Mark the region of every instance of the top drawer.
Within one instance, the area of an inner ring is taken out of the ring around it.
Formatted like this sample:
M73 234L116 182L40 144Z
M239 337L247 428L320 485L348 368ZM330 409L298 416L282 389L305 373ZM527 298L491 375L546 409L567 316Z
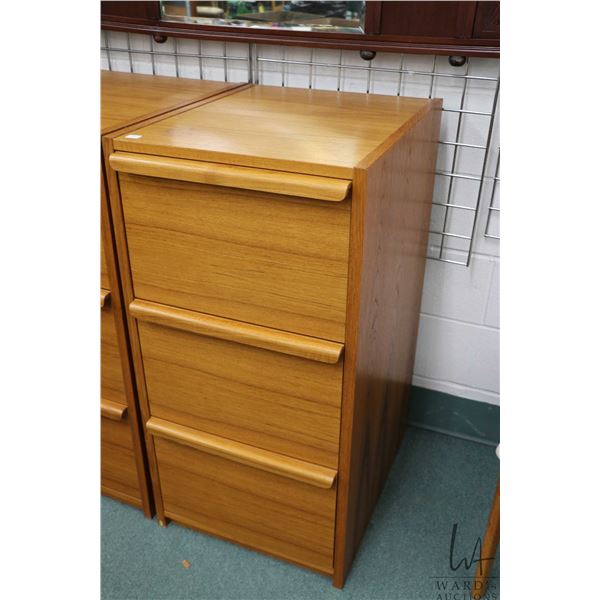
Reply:
M335 341L344 341L350 218L350 200L324 201L288 195L290 187L280 194L258 191L264 183L256 184L257 169L242 169L249 172L248 187L254 186L254 190L133 174L117 160L110 161L118 170L135 298L156 302ZM239 176L239 170L215 164L214 169L234 170ZM276 179L286 174L266 171ZM193 165L194 161L170 161ZM244 185L238 177L234 183Z

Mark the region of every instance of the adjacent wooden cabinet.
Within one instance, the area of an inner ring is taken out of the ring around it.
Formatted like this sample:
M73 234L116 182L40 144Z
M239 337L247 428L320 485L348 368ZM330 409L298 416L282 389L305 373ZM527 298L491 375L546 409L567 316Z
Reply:
M404 432L416 341L442 101L245 85L213 96L181 110L102 137L113 229L133 362L158 520L165 526L169 519L332 576L335 586L342 587Z
M108 218L104 184L101 185L102 197L101 283L100 298L101 320L101 488L104 493L142 509L149 517L152 509L144 463L145 457L142 447L140 431L136 422L136 408L134 404L133 378L127 364L129 355L120 303L118 278L112 243L110 237L111 226Z
M153 515L153 503L150 488L142 426L139 414L123 307L120 275L115 253L111 210L108 202L103 160L102 162L101 205L101 285L100 296L101 318L101 484L103 493L141 508L147 516ZM109 72L103 71L101 85L101 135L114 134L131 125L146 122L165 114L168 110L176 110L203 99L236 87L228 84Z

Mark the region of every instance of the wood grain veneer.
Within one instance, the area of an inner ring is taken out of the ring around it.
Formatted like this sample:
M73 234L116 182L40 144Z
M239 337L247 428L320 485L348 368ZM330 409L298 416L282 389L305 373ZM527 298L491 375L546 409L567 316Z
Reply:
M144 122L153 117L165 114L172 110L212 96L228 89L235 89L239 84L208 81L200 81L191 79L108 71L102 70L101 75L101 135L105 135L131 125Z
M101 401L101 416L117 421L121 421L125 417L127 410L127 405L116 402L102 398Z
M101 260L100 264L101 268L101 276L100 285L101 291L110 291L110 284L108 272L108 267L106 263L106 259L104 251L104 244L101 242L100 246L101 250ZM104 199L105 191L103 188L102 193L102 199ZM104 178L102 178L101 186L104 186Z
M335 470L324 467L244 444L153 417L145 425L152 436L171 440L198 449L209 454L222 457L237 463L247 465L256 469L272 473L324 489L329 489L333 486L337 474Z
M101 296L101 415L101 492L142 509L146 517L152 517L153 504L150 492L141 425L139 418L130 358L128 336L125 325L120 283L112 231L112 221L106 193L105 173L102 166L101 205L101 282L110 296ZM125 408L117 422L116 418L121 406Z
M339 202L347 197L351 182L346 180L269 170L248 168L186 160L151 156L139 154L115 152L110 158L110 164L116 171L138 175L143 175L176 180L272 193L284 195L305 197L320 200Z
M123 404L127 404L127 399L118 338L114 307L110 305L106 305L102 308L101 317L101 397L113 401L117 401Z
M101 382L102 436L102 492L141 508L149 518L153 513L153 502L150 491L148 468L142 428L133 377L130 348L122 298L121 276L118 265L113 229L113 217L107 194L104 163L102 169L101 200L102 237L101 252ZM133 125L151 122L178 110L184 110L187 106L209 101L212 96L234 90L241 85L102 71L101 77L101 135L115 135ZM118 444L114 438L114 431L119 431Z
M112 418L101 417L101 486L105 493L135 506L143 509L142 492L139 487L139 481L134 448L131 435L131 428L127 418L118 421Z
M342 355L343 344L263 327L237 321L140 300L134 300L129 306L130 314L137 319L213 338L236 342L242 344L329 364L336 364Z
M245 190L189 183L121 173L119 179L129 258L135 298L339 342L343 342L346 305L350 211L350 202L324 202Z
M113 141L116 150L252 167L349 179L353 178L354 168L364 157L377 148L398 129L415 122L428 110L428 101L423 99L382 96L372 94L344 93L263 86L253 86L202 107L190 110L148 126L135 128L136 140L120 135Z
M331 575L335 585L342 588L403 434L416 341L440 118L441 101L255 87L239 91L143 127L130 128L136 140L121 134L104 139L106 164L115 231L142 415L148 426L147 446L159 521L170 519ZM352 181L344 200L332 202L244 187L270 177L273 171ZM280 466L290 459L306 462L305 474L320 466L336 473L333 487L326 489L296 481L234 458L264 452ZM208 185L209 177L221 177L221 165L265 171L254 176L219 179L219 185Z
M335 502L335 487L325 489L299 482L197 450L166 439L156 438L155 447L160 471L162 496L166 515L174 520L192 523L203 530L254 548L265 551L328 574L332 573Z
M347 325L337 515L334 585L342 587L404 433L415 353L424 273L441 111L441 100L432 100L426 116L409 129L400 130L381 147L357 165L354 182Z
M185 332L144 322L137 322L143 362L148 406L151 415L227 438L336 469L338 461L343 361L330 365L277 352Z

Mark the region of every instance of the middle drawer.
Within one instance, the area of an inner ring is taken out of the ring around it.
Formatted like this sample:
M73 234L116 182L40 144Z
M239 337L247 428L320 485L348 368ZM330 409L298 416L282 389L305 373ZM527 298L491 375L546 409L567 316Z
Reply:
M341 344L307 337L135 299L130 306L130 313L137 319L150 414L161 419L268 450L336 469L338 458L343 362Z

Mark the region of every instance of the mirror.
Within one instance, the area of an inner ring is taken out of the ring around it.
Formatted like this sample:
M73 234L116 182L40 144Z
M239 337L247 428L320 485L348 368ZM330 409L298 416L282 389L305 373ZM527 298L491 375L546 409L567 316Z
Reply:
M207 25L267 29L274 29L309 32L328 32L364 34L366 1L330 2L293 0L289 1L277 1L273 0L252 2L237 0L230 1L160 1L162 21L173 21Z

